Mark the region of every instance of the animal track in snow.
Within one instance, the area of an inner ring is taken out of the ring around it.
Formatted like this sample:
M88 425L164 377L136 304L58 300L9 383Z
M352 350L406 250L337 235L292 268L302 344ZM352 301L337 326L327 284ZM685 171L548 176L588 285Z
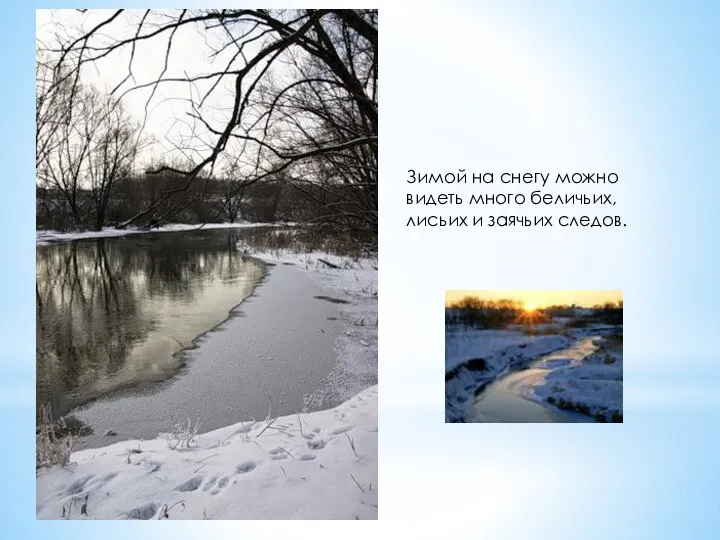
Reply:
M288 453L284 448L280 447L276 447L268 452L271 456L271 459L276 461L279 460L287 459L288 455Z
M254 460L248 460L237 465L236 470L239 474L242 474L250 472L256 468L257 464Z
M216 495L218 494L228 485L229 481L229 477L226 476L221 478L220 479L217 483L217 487L210 492L211 495Z
M202 489L207 492L208 490L214 486L217 480L217 476L213 476L208 482L206 482Z
M338 428L330 432L332 436L333 435L338 435L346 432L351 430L354 426L346 426L344 427Z
M127 514L128 519L137 520L149 520L153 518L158 509L158 505L154 503L148 503L130 510Z
M310 461L316 459L316 457L315 455L306 453L306 454L301 455L299 459L302 461Z
M322 439L313 439L315 440L308 441L307 445L309 449L316 450L322 449L326 446L326 441Z
M98 489L104 486L111 480L117 476L117 473L110 473L99 478L94 475L87 475L77 479L70 484L64 491L64 494L70 496L74 496L79 494L86 490Z
M185 492L189 492L194 491L198 489L202 482L203 478L202 476L195 476L175 488L178 491Z

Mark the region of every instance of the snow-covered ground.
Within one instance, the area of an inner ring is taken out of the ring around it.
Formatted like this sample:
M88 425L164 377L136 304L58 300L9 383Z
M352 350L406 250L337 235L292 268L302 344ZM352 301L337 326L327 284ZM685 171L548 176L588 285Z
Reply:
M618 331L618 327L609 325L592 325L585 328L560 328L562 333L532 336L515 330L446 329L446 422L464 422L468 407L477 393L513 367L523 367L539 359L533 367L538 376L527 378L528 386L520 385L522 396L532 400L592 416L599 420L622 419L622 346L610 346L613 338L603 337Z
M377 382L377 363L378 297L377 293L378 267L376 258L353 259L321 252L296 253L289 250L257 251L240 242L239 249L270 264L291 264L305 270L327 293L327 300L336 303L346 328L336 342L338 362L328 378L329 386L322 394L336 402L355 394L359 390ZM323 404L311 404L315 408Z
M482 388L511 367L524 364L552 351L565 348L571 340L563 335L549 335L529 336L521 332L505 330L449 329L445 333L446 353L445 357L446 367L445 383L446 387L446 422L463 421L466 409L475 392Z
M329 380L336 396L354 396L335 408L258 422L241 419L234 425L194 437L189 448L179 451L177 437L168 436L146 441L125 441L102 448L79 451L73 454L68 466L37 470L37 517L45 519L313 519L377 519L377 263L375 259L352 260L323 253L298 254L287 251L251 254L273 264L294 264L316 279L326 293L325 299L338 304L346 329L336 343L338 363Z
M574 410L591 416L600 421L622 421L623 385L623 356L621 348L608 346L610 342L609 338L598 337L591 340L598 349L579 359L571 359L562 357L543 359L552 370L545 376L543 383L535 387L533 393L535 398L567 410Z
M62 232L51 230L40 230L36 231L36 245L45 245L52 242L95 238L114 237L146 233L171 232L188 231L204 229L244 228L263 227L281 227L288 226L288 224L239 222L241 223L219 223L197 224L170 224L151 229L130 228L122 229L106 227L99 231L66 232Z
M45 519L376 519L378 496L377 471L377 386L372 386L334 409L314 413L288 416L269 421L241 423L197 436L188 449L171 449L177 439L170 436L148 441L126 441L98 449L83 450L72 455L73 463L65 468L40 469L37 474L37 518Z

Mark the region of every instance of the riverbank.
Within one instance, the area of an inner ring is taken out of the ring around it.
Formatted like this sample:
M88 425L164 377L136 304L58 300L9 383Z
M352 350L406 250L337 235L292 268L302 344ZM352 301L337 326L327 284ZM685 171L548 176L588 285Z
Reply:
M377 472L377 386L372 386L334 409L307 414L292 415L258 422L241 422L203 435L193 436L182 431L149 441L125 441L102 448L73 453L70 466L37 470L36 514L39 519L376 519L378 495Z
M596 350L579 359L569 358L563 355L544 359L553 369L545 376L543 383L535 386L528 397L537 401L544 402L565 411L577 412L590 417L599 422L623 422L623 367L622 334L604 337L599 336L592 339Z
M446 329L445 342L446 346L445 361L446 422L464 422L467 408L476 394L493 381L513 367L519 366L551 352L566 347L571 341L568 337L559 335L550 335L530 336L517 331L504 330Z
M344 330L335 342L337 362L326 382L332 392L323 394L323 403L310 403L310 409L326 408L309 414L291 414L257 423L244 418L230 426L201 435L193 435L194 424L177 426L176 433L146 441L126 441L105 447L72 453L69 466L37 470L37 516L44 519L311 519L377 519L377 263L375 259L351 259L322 253L300 254L278 251L271 253L246 253L272 264L298 266L323 289L323 295L315 298L338 306ZM342 398L344 402L330 410L326 407Z
M517 411L509 410L516 397L535 402L547 408L584 415L590 421L622 422L622 327L602 326L579 329L571 329L559 335L530 336L516 330L498 330L452 329L446 330L446 422L465 422L478 414L487 421L494 421L505 416L514 419L509 421L522 421L523 408L539 421L568 421L563 414L537 410L528 404L518 403ZM504 382L507 388L497 389L484 405L489 409L479 413L470 409L476 398L497 381ZM621 337L602 337L619 330ZM523 370L505 377L510 370Z
M50 230L36 230L36 245L45 245L53 242L79 240L84 239L117 237L135 234L170 232L177 232L199 230L236 228L237 229L261 227L284 227L293 225L285 223L264 223L239 222L235 223L180 224L169 224L150 229L131 227L121 229L110 227L105 227L99 231L87 231L65 232Z
M378 364L378 263L376 257L355 258L318 251L306 253L297 253L287 249L267 251L259 251L240 241L238 248L249 255L271 265L290 265L301 269L327 293L322 300L334 303L339 310L344 328L334 345L338 360L328 379L327 389L320 394L334 403L348 398L364 388L377 383ZM315 409L323 404L314 404Z

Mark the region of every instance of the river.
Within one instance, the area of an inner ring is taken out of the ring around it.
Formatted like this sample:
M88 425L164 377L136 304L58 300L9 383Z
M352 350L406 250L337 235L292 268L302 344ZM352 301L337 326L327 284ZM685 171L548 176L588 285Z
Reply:
M271 266L239 253L235 245L247 232L231 228L187 232L157 233L56 243L37 247L36 311L37 315L37 403L51 403L54 415L80 421L93 431L83 439L82 446L96 446L120 439L151 438L170 430L175 422L199 421L201 433L246 419L293 413L312 403L321 403L327 377L336 361L335 340L342 328L337 307L304 272L293 266Z
M478 394L470 408L470 421L487 423L491 422L504 423L594 422L591 417L578 413L562 410L547 404L537 402L528 398L534 386L541 384L547 375L553 370L581 360L595 351L597 347L593 343L594 336L573 342L569 347L543 356L532 362L525 369L511 370L488 385Z

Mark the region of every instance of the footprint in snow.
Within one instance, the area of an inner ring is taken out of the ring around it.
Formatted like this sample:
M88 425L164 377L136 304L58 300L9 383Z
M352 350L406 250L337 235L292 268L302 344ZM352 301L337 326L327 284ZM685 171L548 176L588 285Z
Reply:
M64 491L64 495L77 495L86 490L91 491L89 490L99 489L106 485L111 480L117 476L117 473L110 473L99 478L94 475L87 475L77 479L70 484Z
M322 439L313 439L315 440L308 441L307 445L309 449L316 450L322 449L326 446L326 441Z
M175 488L177 491L184 492L189 492L197 490L200 486L202 482L203 478L202 476L196 476L181 484Z
M215 484L217 480L217 476L214 476L208 480L204 485L202 489L206 492L215 485Z
M282 460L287 459L288 455L287 451L281 447L276 447L268 452L268 453L271 457L271 459L276 461L278 460Z
M346 432L351 430L353 426L346 426L344 427L338 428L332 431L331 430L331 435L338 435Z
M312 454L306 454L308 453L301 455L299 459L302 461L310 461L316 459L316 456Z
M148 503L130 510L127 514L128 519L135 520L149 520L153 518L158 509L158 505L154 503Z
M214 489L209 493L212 495L216 495L218 494L228 485L229 481L229 477L223 477L218 481L216 489Z
M250 472L256 468L257 464L254 460L248 460L237 465L236 469L237 473L242 474Z

